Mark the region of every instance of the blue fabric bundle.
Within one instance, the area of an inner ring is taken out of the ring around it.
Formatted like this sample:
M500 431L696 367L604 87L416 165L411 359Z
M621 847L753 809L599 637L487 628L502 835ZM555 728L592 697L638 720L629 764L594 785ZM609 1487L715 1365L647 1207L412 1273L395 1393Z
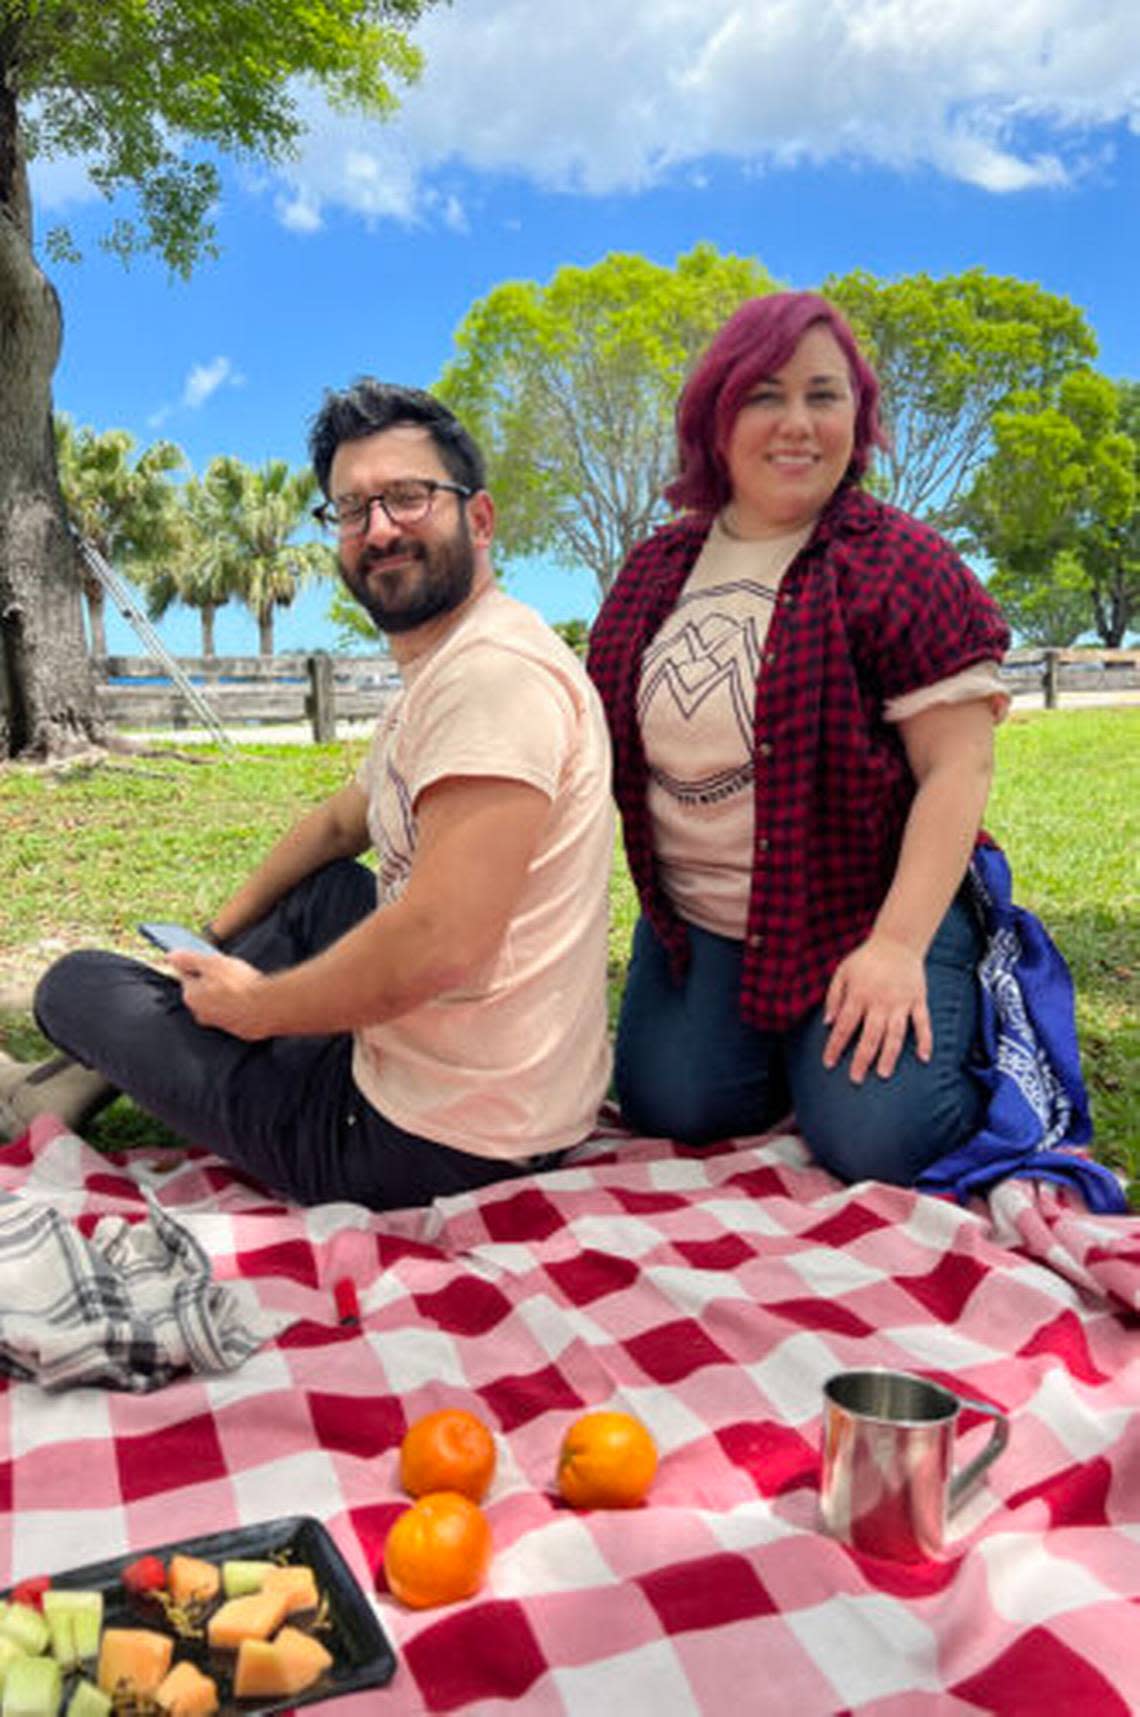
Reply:
M965 1144L928 1166L917 1183L925 1191L951 1193L962 1201L1010 1175L1049 1180L1077 1189L1092 1212L1122 1214L1129 1209L1118 1179L1108 1168L1078 1152L1092 1137L1087 1095L1081 1071L1073 1005L1073 986L1065 960L1036 916L1013 904L1009 865L998 847L980 844L975 850L969 873L986 935L986 948L980 966L980 1064L975 1071L988 1096L982 1127Z

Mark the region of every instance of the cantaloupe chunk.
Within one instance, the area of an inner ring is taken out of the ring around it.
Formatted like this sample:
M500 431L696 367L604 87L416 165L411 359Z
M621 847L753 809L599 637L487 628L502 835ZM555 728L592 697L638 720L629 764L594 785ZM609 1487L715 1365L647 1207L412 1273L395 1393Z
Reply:
M311 1685L334 1661L326 1647L312 1635L291 1626L285 1626L278 1633L272 1642L285 1662L288 1694L296 1694Z
M312 1636L287 1625L270 1641L245 1640L239 1648L234 1680L234 1693L237 1698L272 1697L291 1697L307 1689L332 1663L332 1657L323 1645Z
M208 1717L217 1711L219 1702L216 1683L189 1660L182 1660L172 1668L155 1691L155 1698L160 1707L172 1717Z
M207 1622L207 1636L210 1646L219 1649L236 1649L243 1639L265 1640L276 1630L285 1616L288 1599L283 1592L259 1592L226 1601Z
M107 1628L103 1632L100 1644L97 1680L99 1689L113 1696L117 1689L124 1688L138 1694L152 1694L166 1675L172 1659L174 1644L173 1638L145 1629L125 1629Z
M181 1554L176 1554L171 1557L168 1568L168 1593L177 1604L184 1604L195 1599L208 1601L218 1595L221 1588L221 1570L211 1562Z
M289 1564L274 1567L265 1574L261 1590L265 1592L279 1592L286 1596L288 1601L286 1615L318 1607L319 1593L313 1571L307 1564Z

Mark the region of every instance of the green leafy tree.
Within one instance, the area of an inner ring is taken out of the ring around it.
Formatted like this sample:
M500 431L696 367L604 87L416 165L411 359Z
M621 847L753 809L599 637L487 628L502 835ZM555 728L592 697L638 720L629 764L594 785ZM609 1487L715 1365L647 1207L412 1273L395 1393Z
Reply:
M172 545L175 531L173 492L169 476L186 464L182 451L173 443L162 439L135 456L135 440L126 430L114 429L99 433L87 426L77 430L65 414L56 419L56 450L60 481L68 513L75 529L114 569L128 576ZM97 658L107 656L104 616L105 592L99 580L84 566L82 581L88 609L92 652Z
M579 618L553 622L553 630L581 657L585 658L589 641L589 625L586 620Z
M1033 283L976 269L936 279L921 272L887 283L862 270L828 278L822 291L845 312L875 367L882 389L882 411L891 439L891 449L876 458L874 487L888 500L951 531L957 523L956 507L979 469L993 451L993 416L1021 395L1046 391L1095 355L1095 340L1079 308Z
M325 616L337 629L336 643L338 651L358 652L365 646L375 650L385 649L382 636L367 613L342 585L338 584L333 594Z
M1109 524L1083 547L1084 564L1090 580L1096 630L1105 644L1115 648L1140 628L1140 382L1122 381L1116 383L1119 411L1117 429L1130 440L1134 498L1131 511L1114 524Z
M303 582L329 575L328 549L316 541L295 541L298 531L309 527L309 510L316 494L316 479L307 467L293 472L284 460L271 460L255 469L228 455L213 460L205 473L204 484L218 537L217 557L225 585L251 610L258 623L260 653L272 655L275 609L290 606Z
M1037 586L1041 592L1034 599L1042 613L1055 598L1042 594L1061 571L1073 587L1073 558L1082 571L1088 598L1082 631L1094 626L1106 647L1121 644L1140 595L1140 534L1136 510L1140 501L1140 445L1121 425L1122 416L1137 427L1135 394L1088 368L1067 375L1045 396L1027 397L993 416L994 454L977 476L961 508L962 521L1009 588L1019 591L1022 605Z
M420 62L403 34L433 0L279 0L261 7L238 0L176 5L140 0L0 0L0 502L0 754L45 754L85 742L98 732L94 684L86 654L75 553L66 526L53 451L51 387L63 335L59 301L35 254L27 169L29 159L65 155L85 161L91 181L106 198L132 192L136 218L113 220L105 243L121 257L150 248L182 275L215 246L210 214L219 190L218 155L282 160L303 132L300 99L307 81L344 107L382 115L392 106L391 81L412 78ZM67 232L48 234L47 251L57 259L77 255Z
M1066 647L1074 643L1089 630L1092 616L1090 580L1078 555L1073 550L1061 550L1044 571L1016 570L1010 566L999 566L988 579L987 588L1000 605L1018 640L1027 645Z
M456 354L436 386L488 452L490 482L498 507L497 544L504 559L540 553L591 570L604 597L629 549L666 514L660 491L675 469L674 412L677 395L691 364L720 325L745 299L771 291L775 284L760 264L701 244L666 268L636 254L614 253L589 268L562 267L545 286L532 281L507 281L471 307L455 335Z

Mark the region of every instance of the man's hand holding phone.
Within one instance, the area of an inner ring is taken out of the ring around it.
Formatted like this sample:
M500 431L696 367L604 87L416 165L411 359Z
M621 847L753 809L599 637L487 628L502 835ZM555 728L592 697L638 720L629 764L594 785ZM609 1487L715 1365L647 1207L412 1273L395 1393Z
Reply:
M181 981L184 1003L198 1024L222 1030L247 1041L255 1041L270 1034L258 1025L255 997L265 978L246 961L225 954L201 935L175 923L150 921L139 924L140 932L169 955L169 962Z
M184 1003L198 1024L225 1031L246 1041L257 1041L271 1034L260 1022L259 994L266 982L265 976L246 961L210 948L208 954L186 949L170 952L170 963L181 980Z
M212 955L218 951L216 944L212 943L203 935L177 923L166 921L145 921L137 925L140 933L163 951L188 950Z

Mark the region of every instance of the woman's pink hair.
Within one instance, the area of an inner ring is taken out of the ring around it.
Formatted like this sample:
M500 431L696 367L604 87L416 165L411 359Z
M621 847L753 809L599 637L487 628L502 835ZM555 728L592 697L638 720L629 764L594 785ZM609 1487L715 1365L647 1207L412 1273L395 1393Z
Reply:
M825 326L845 354L856 401L853 454L844 480L857 481L866 472L873 447L886 447L887 439L878 415L879 385L875 373L860 350L849 325L838 309L824 298L812 292L781 292L750 300L740 307L717 333L681 393L676 410L679 475L664 489L667 500L677 509L712 515L731 499L731 486L724 454L735 417L755 383L776 373L788 362L805 333L814 326Z

